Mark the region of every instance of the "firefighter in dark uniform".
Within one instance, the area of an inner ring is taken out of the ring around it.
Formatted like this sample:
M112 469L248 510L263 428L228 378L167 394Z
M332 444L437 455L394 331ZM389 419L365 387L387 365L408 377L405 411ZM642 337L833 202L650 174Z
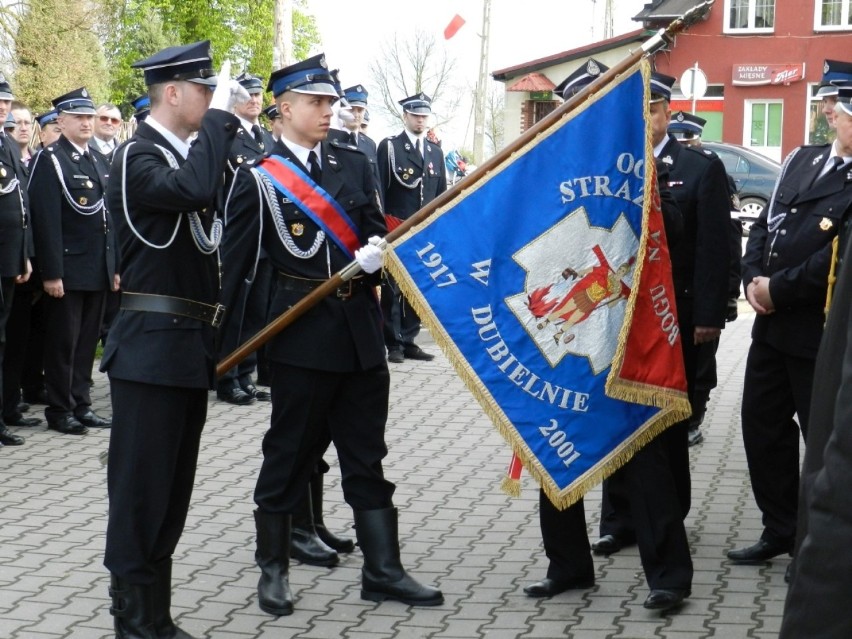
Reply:
M661 434L640 449L611 479L615 490L624 497L628 517L635 526L635 535L644 572L650 591L643 605L648 609L665 610L676 608L691 594L693 568L674 476L668 457L668 445ZM549 564L545 578L524 588L524 592L530 597L551 597L570 589L590 588L594 585L595 575L582 499L567 509L560 511L550 502L544 491L540 489L539 510L541 534ZM669 244L675 246L682 232L683 225L677 205L666 187L667 167L658 162L658 173L663 217ZM558 86L566 100L597 79L608 67L590 58Z
M652 139L655 156L669 171L667 187L676 200L683 218L683 233L678 243L671 247L672 272L681 334L688 394L693 412L701 411L703 392L696 393L698 371L709 366L708 360L714 356L720 334L726 323L731 251L730 199L726 172L720 159L712 152L696 147L686 147L667 132L671 117L669 106L674 77L653 72L651 79L651 105ZM600 528L601 538L591 546L596 554L611 554L635 540L635 527L630 518L630 509L626 495L616 488L618 473L604 482ZM669 427L659 438L665 443L683 518L687 517L691 504L691 481L689 465L689 419Z
M244 275L251 280L245 282L244 293L228 315L228 320L220 329L219 356L224 357L264 327L267 320L270 291L272 280L272 271L266 255L262 254L255 270ZM262 110L263 90L264 86L261 78L244 72L235 79L249 92L250 98L246 103L235 106L235 112L241 124L229 154L225 193L229 191L235 173L242 166L252 166L273 144L272 136L259 125L259 116ZM235 405L247 405L257 400L270 401L270 393L257 388L252 377L258 365L258 353L253 353L217 380L217 398Z
M758 564L779 555L792 552L797 534L797 509L799 489L799 430L810 448L808 429L816 357L823 331L825 300L833 240L852 208L852 124L848 103L836 105L836 139L832 144L798 147L786 158L770 202L750 232L743 261L743 279L747 300L757 312L745 372L742 406L743 438L755 500L762 513L764 530L756 544L728 552L728 558L736 562Z
M380 186L385 213L393 218L405 220L446 190L446 173L443 154L439 147L427 141L428 121L431 112L431 98L422 92L399 101L403 109L403 122L406 129L397 135L381 140L377 151ZM420 330L420 320L391 277L386 277L382 284L381 300L384 317L384 336L390 363L400 363L407 359L428 361L435 357L423 350L413 342Z
M48 404L45 413L49 428L65 434L83 435L89 427L109 427L110 421L99 416L91 409L90 382L107 292L119 288L113 225L105 200L106 167L101 158L89 151L87 143L93 132L94 105L85 88L80 88L53 100L63 132L59 139L39 153L30 169L29 192L38 269L47 297L45 301L45 343L44 366Z
M151 104L149 96L145 94L132 100L131 103L134 109L133 117L137 125L143 121L149 115Z
M329 133L329 139L337 138L341 141L352 144L367 156L378 184L380 178L377 160L377 146L374 140L360 130L362 126L368 105L368 91L361 85L356 85L343 90L343 95L350 108L341 111L339 118L345 130L331 129Z
M381 315L374 291L381 263L380 237L387 232L367 157L349 145L326 141L334 104L340 95L322 54L272 73L268 88L273 92L285 130L271 152L284 161L267 158L252 170L240 169L227 203L229 222L225 250L225 300L234 298L244 273L251 269L259 240L277 272L272 316L280 314L354 259L364 272L314 306L270 342L268 352L272 368L272 421L263 441L264 459L255 489L257 540L255 557L261 571L258 589L260 608L273 615L290 615L294 607L288 581L291 516L304 494L319 457L333 440L340 461L344 498L353 509L358 541L364 556L361 598L376 601L395 599L411 605L439 605L443 600L441 592L416 582L401 566L396 511L392 499L395 486L383 477L382 460L387 453L384 435L389 399L389 377L381 334ZM326 206L317 204L313 194L319 194Z
M840 227L840 243L835 262L836 286L832 292L825 329L817 354L807 440L800 489L795 559L779 639L797 639L801 637L818 637L826 639L843 639L852 636L852 618L846 609L852 589L852 557L847 549L852 531L852 507L848 488L852 480L852 343L849 330L852 319L852 221L847 210ZM839 109L836 118L838 137L848 135L849 121L852 117L852 88L842 88L838 94Z
M104 564L111 574L112 613L118 637L190 637L174 625L170 613L172 555L182 533L191 496L201 433L206 419L209 389L214 388L214 329L221 315L218 245L222 230L214 204L223 195L223 180L228 154L240 123L232 111L235 100L248 98L224 67L218 81L211 66L209 41L168 48L132 66L143 69L151 100L151 112L132 138L116 150L107 194L121 244L122 305L110 331L100 367L110 378L114 423L110 439L107 475L109 511ZM198 135L191 147L187 141L196 130Z
M0 371L4 358L6 326L12 309L16 284L24 283L29 279L32 269L30 259L33 254L33 249L26 189L26 176L20 160L20 151L16 142L3 134L0 138L0 248L0 335ZM9 82L0 74L0 119L6 120L13 98ZM0 419L0 447L23 445L24 439L8 430L4 419ZM13 417L22 418L17 409L17 397L14 405L5 405L9 398L3 395L2 372L0 372L0 406L4 418Z
M269 121L270 130L273 141L277 142L280 137L282 120L276 105L273 103L263 109L263 113Z

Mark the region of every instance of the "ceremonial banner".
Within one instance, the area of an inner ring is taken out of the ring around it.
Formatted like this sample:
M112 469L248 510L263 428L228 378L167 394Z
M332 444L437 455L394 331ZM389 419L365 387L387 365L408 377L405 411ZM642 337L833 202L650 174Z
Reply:
M554 505L564 509L623 464L643 445L689 412L669 260L660 210L647 117L648 65L643 61L559 120L497 168L391 245L385 263L464 381L528 471L537 479Z

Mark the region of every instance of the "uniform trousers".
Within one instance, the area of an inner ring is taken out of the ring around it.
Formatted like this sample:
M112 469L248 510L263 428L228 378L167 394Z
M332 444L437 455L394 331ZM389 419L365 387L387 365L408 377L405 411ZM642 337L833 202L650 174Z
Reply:
M171 557L183 531L192 492L201 435L207 414L208 392L206 388L183 388L150 384L110 378L113 412L107 475L109 508L104 565L114 574L131 583L153 584L156 574L154 567L159 561Z
M28 354L33 296L33 292L27 288L20 286L14 286L14 298L11 302L11 308L5 328L5 351L2 357L2 414L4 421L19 417L17 407L21 400L21 392L22 374Z
M254 278L251 283L244 282L243 290L237 305L228 322L223 328L219 347L220 359L232 352L243 343L264 328L268 320L270 299L273 288L273 278L274 270L268 259L259 259L257 265ZM259 354L256 350L220 377L218 383L220 388L231 388L238 380L240 385L251 383L251 375L257 369Z
M47 297L45 304L46 321L44 367L48 405L44 413L50 423L68 415L85 413L91 405L89 389L92 371L104 308L106 291L66 291L61 298Z
M630 516L633 522L641 560L648 584L651 589L671 589L690 590L692 581L693 569L686 533L678 504L677 494L664 443L658 437L644 447L608 480L626 495ZM547 577L556 580L593 577L594 573L582 499L564 511L557 510L542 491L540 495L540 520L545 552L550 561Z
M764 529L762 539L778 545L793 545L796 529L799 480L799 430L806 440L815 363L814 359L788 355L763 342L754 340L750 347L746 365L741 412L743 439L755 501L762 512Z
M263 440L263 460L254 495L255 501L261 510L271 513L294 513L305 494L311 475L330 441L334 443L340 464L344 499L356 511L391 508L395 485L383 477L382 459L388 454L384 438L388 411L389 373L385 363L367 371L335 372L308 369L272 361L272 402L271 425Z
M17 403L13 406L7 408L6 403L10 399L4 396L5 386L5 378L3 374L5 361L4 359L7 342L6 335L6 328L12 309L15 290L15 277L0 277L0 406L3 416L9 416L11 408L15 413Z
M384 319L384 334L385 344L389 351L394 350L403 350L407 347L412 347L420 331L421 323L420 319L405 297L401 293L398 283L389 276L382 279L381 290L381 306Z

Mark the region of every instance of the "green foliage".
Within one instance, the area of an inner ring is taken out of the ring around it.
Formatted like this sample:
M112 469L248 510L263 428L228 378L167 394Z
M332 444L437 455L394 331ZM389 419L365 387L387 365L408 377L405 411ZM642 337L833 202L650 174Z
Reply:
M97 102L108 97L108 75L104 58L86 3L63 0L37 0L29 3L22 18L14 40L17 64L13 88L17 97L36 113L51 109L51 99L84 85Z

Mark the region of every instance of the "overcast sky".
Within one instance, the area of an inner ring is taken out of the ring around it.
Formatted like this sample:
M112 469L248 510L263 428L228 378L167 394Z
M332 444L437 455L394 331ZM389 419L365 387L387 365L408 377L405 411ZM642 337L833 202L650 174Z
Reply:
M395 34L415 33L416 27L435 34L436 39L458 63L459 85L474 87L479 67L482 0L362 0L353 3L336 0L308 0L308 8L316 19L322 41L321 50L325 52L330 66L339 68L344 87L362 83L373 93L368 69L370 62L377 58L381 45ZM492 71L578 47L602 39L605 0L491 0L490 51L488 69ZM453 122L441 128L445 151L461 147L471 148L473 123L469 101L457 111ZM640 11L647 0L614 0L614 35L637 29L641 25L629 19ZM372 119L370 135L375 139L398 132L400 127ZM467 22L451 40L444 40L443 30L457 12Z

